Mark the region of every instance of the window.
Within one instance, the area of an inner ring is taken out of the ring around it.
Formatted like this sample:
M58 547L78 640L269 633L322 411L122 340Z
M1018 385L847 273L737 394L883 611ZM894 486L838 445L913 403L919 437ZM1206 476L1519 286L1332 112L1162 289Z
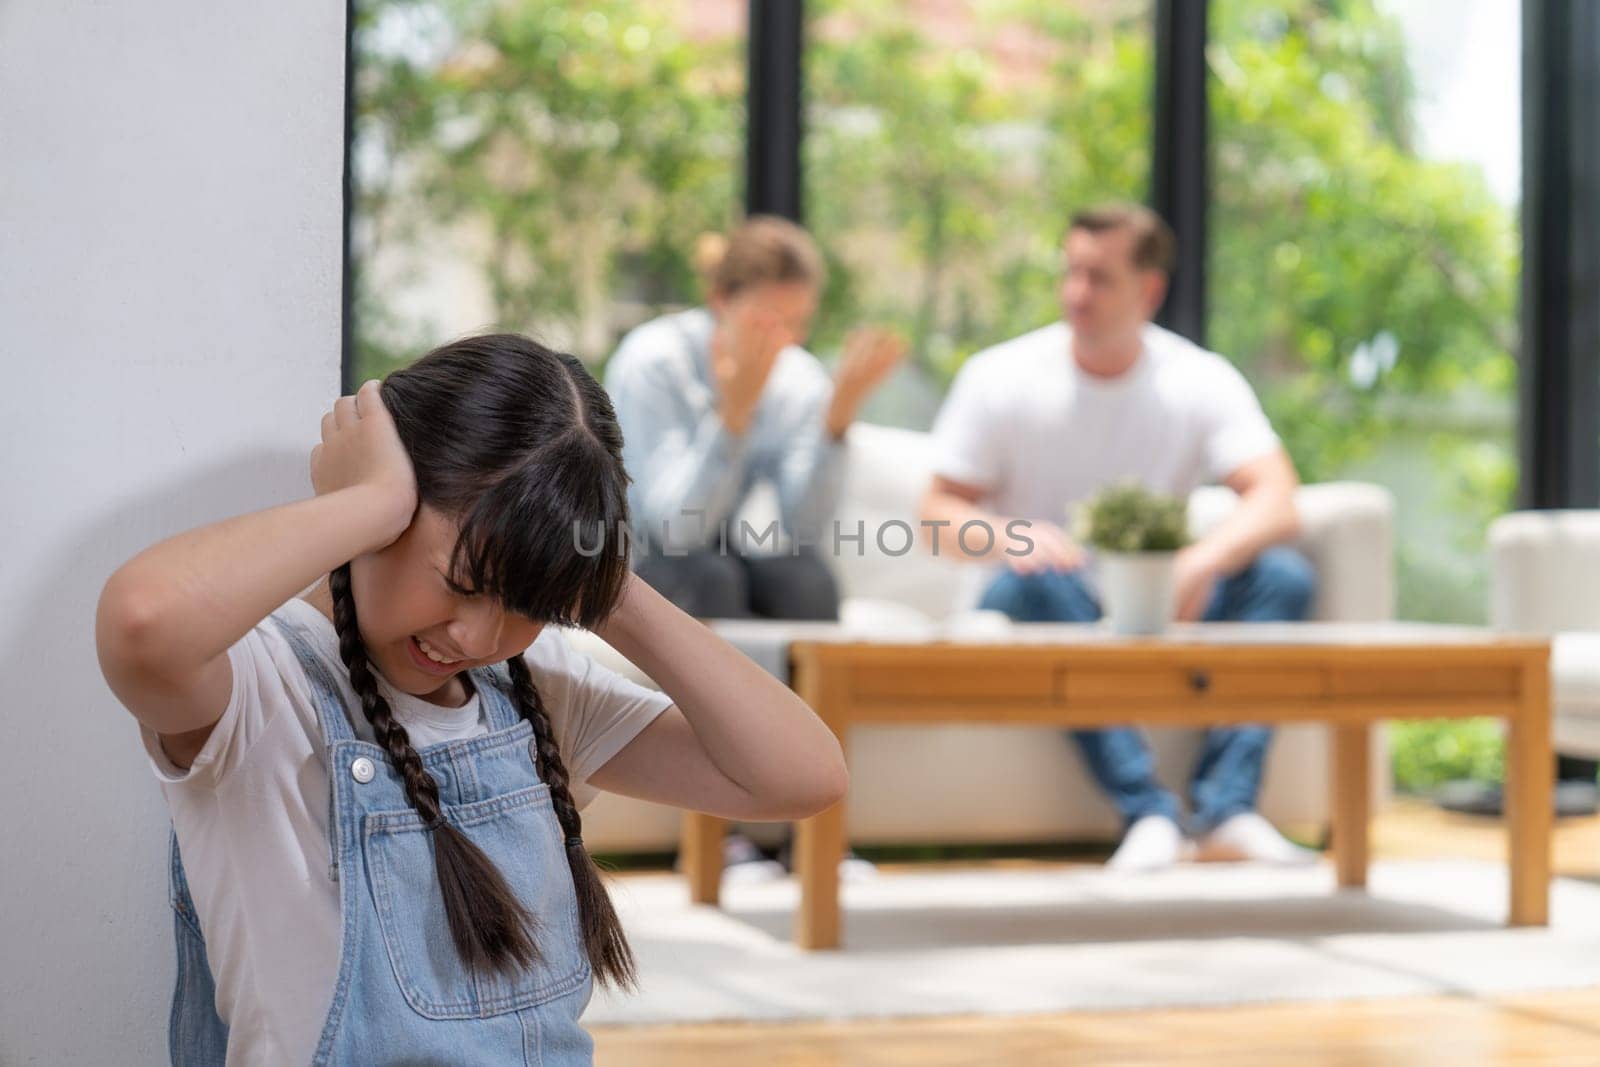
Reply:
M836 352L847 329L863 321L892 324L908 335L915 360L869 402L865 419L926 429L954 372L972 352L1057 319L1061 236L1072 208L1103 198L1142 200L1148 188L1151 90L1151 12L1148 0L1129 2L847 2L812 0L805 56L805 219L829 258L830 282L812 344L821 356Z
M1516 5L1492 0L1439 5L1423 0L1356 0L1335 5L1307 0L1214 0L1209 17L1213 162L1208 344L1236 361L1252 381L1307 481L1354 478L1386 484L1396 495L1401 618L1481 623L1486 615L1486 525L1512 505L1516 472L1514 435L1520 34Z
M743 160L745 4L739 0L595 0L579 5L541 0L360 0L356 33L356 131L352 154L357 192L351 236L357 272L355 380L376 376L450 338L489 327L528 332L595 365L608 355L623 332L660 311L700 299L690 262L696 236L738 218L738 182Z

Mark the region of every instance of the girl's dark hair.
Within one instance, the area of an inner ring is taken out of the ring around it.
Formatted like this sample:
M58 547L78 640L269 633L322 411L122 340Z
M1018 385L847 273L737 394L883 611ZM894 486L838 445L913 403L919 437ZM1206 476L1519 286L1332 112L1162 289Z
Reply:
M460 531L450 564L452 582L497 600L510 612L554 624L592 628L614 610L630 570L625 546L588 555L576 547L627 525L627 478L621 458L622 437L608 396L578 360L516 334L472 337L442 346L382 382L382 398L416 471L420 502L457 521ZM347 563L330 577L341 656L374 734L403 778L406 795L432 832L436 871L453 940L463 960L475 970L513 970L538 960L535 917L524 909L492 861L448 820L440 805L438 787L379 691L359 630ZM533 728L539 775L550 791L573 879L585 949L597 980L617 987L635 984L634 960L598 869L581 842L581 822L551 723L527 665L520 655L507 660L516 707Z

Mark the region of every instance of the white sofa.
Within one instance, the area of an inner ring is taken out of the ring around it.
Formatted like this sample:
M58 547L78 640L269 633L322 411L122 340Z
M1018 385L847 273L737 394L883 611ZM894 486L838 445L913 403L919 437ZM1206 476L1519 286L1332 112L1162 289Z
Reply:
M1552 674L1553 745L1560 754L1600 760L1600 510L1548 510L1511 513L1496 520L1488 530L1491 561L1490 620L1502 632L1552 637Z
M852 773L847 822L851 841L871 844L1022 842L1112 839L1119 831L1118 819L1086 776L1075 750L1059 730L1015 727L922 726L858 728L848 740ZM930 478L930 444L924 433L858 423L850 432L850 466L838 514L847 534L862 520L868 533L864 554L858 557L852 541L835 561L846 624L870 625L872 620L942 618L975 602L980 569L933 557L920 549L890 558L879 551L870 532L889 519L915 524L918 501ZM1393 616L1392 500L1386 490L1367 484L1339 483L1303 487L1298 497L1305 531L1299 546L1314 563L1319 581L1314 616L1324 620L1377 621ZM1327 748L1321 726L1296 726L1279 731L1269 758L1260 807L1269 818L1290 825L1324 824L1328 808ZM606 794L585 812L585 838L599 851L668 851L676 846L680 815L674 810ZM1198 730L1161 730L1151 732L1162 778L1181 793L1197 750ZM1201 531L1228 513L1234 496L1225 489L1198 492L1191 504L1191 526ZM648 682L613 650L589 634L576 634L575 644L607 665ZM758 530L771 514L771 498L754 500L744 514ZM1387 774L1373 775L1381 794Z

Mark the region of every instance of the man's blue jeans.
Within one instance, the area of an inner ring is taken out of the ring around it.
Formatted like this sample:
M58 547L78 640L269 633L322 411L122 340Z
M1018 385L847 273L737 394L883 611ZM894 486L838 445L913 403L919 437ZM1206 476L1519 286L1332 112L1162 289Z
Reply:
M1231 816L1255 809L1264 760L1271 737L1271 728L1257 724L1208 729L1191 781L1189 831L1203 835ZM1314 592L1314 573L1305 558L1290 548L1278 547L1265 550L1248 568L1218 583L1204 616L1206 621L1298 621L1307 618ZM1181 822L1179 801L1156 780L1152 756L1140 733L1131 727L1070 731L1093 777L1120 813L1126 827L1141 817L1159 813ZM1090 622L1101 618L1101 607L1077 573L1050 572L1026 575L1008 572L997 579L985 593L979 607L1001 611L1016 621Z

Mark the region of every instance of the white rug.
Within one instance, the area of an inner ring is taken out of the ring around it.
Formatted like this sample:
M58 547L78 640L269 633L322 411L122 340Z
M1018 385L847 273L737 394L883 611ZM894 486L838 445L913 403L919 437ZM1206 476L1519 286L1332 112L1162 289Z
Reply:
M844 887L846 944L843 951L804 953L788 940L798 892L794 881L728 889L722 910L690 905L681 878L637 875L613 882L613 893L641 964L642 993L624 998L598 991L584 1019L587 1024L773 1020L831 1020L898 1016L1027 1013L1425 995L1479 995L1600 985L1600 885L1561 879L1553 887L1551 928L1505 929L1505 869L1478 862L1398 862L1373 865L1369 893L1335 891L1331 867L1283 870L1241 865L1192 866L1154 875L1119 875L1090 867L893 874Z

